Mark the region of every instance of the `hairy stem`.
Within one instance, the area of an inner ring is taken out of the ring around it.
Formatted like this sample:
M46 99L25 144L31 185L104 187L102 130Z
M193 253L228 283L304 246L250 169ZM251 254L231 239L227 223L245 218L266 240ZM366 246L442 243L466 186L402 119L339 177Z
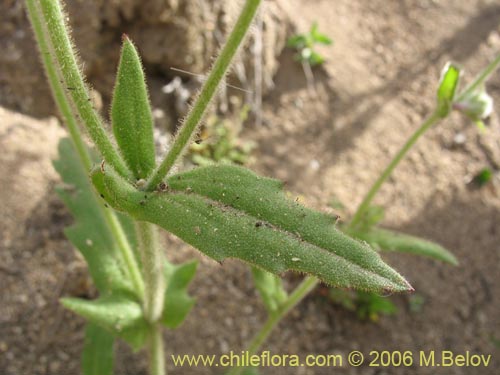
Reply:
M139 242L139 249L141 254L142 260L144 283L144 301L143 305L145 318L151 323L156 323L160 317L162 312L165 288L165 279L163 269L164 264L162 251L159 245L157 228L152 224L146 222L138 221L135 224Z
M40 50L42 60L51 89L57 106L66 124L72 141L79 157L80 161L86 170L89 172L92 166L92 161L89 153L81 134L78 124L76 111L72 105L68 93L64 90L62 74L57 63L53 45L49 35L39 1L33 0L26 0L26 6L28 11L28 15L33 28L36 40ZM142 299L144 286L138 265L130 245L126 237L122 227L114 213L100 204L100 207L109 229L117 243L126 267L126 271L131 279L137 294Z
M159 323L152 326L151 334L148 347L149 364L150 370L150 375L166 375L165 361L163 343L162 331L162 327Z
M287 298L280 306L277 311L270 315L262 327L253 338L247 349L249 356L255 355L267 339L275 327L287 314L293 308L319 283L319 280L310 276L305 278L302 282ZM228 375L239 375L244 369L244 367L233 367L228 373Z
M113 238L116 242L122 258L125 264L126 270L134 287L134 291L142 301L144 297L144 290L145 288L144 283L138 263L131 246L127 238L122 226L114 212L101 204L105 218Z
M63 83L70 97L92 140L105 161L115 169L118 173L124 177L129 177L131 173L120 155L116 150L105 130L102 120L93 107L88 90L85 84L80 71L69 35L64 20L64 15L58 0L38 0L38 4L42 13L47 29L47 36L50 40L53 47L53 52L54 56L51 62L60 70ZM37 4L32 0L27 0L28 3Z
M399 151L393 158L386 168L372 186L359 206L351 221L347 227L348 229L353 228L361 221L368 208L369 208L373 199L384 183L390 176L396 167L401 161L416 142L427 130L442 119L437 111L436 111L430 115L407 141Z
M48 81L52 91L55 102L61 113L63 120L66 124L72 141L78 154L79 158L86 170L90 170L92 166L92 162L82 137L72 108L66 97L64 90L60 82L62 78L60 74L52 60L52 56L54 55L54 51L49 39L46 37L48 33L45 27L46 26L41 17L41 12L37 6L36 1L32 0L27 0L26 3L29 18L34 31L35 38L40 50L41 59L44 66Z
M221 81L225 75L230 65L232 60L244 38L258 8L260 0L246 0L245 5L228 39L216 61L195 102L178 132L175 140L165 158L156 169L148 181L146 190L154 190L158 185L166 176L177 160L182 154L200 123Z

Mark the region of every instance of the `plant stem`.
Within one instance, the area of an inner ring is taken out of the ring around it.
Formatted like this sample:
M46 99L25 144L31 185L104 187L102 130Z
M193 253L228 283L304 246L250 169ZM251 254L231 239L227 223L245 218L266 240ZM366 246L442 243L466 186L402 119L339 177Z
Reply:
M425 120L417 130L407 141L399 151L393 158L389 164L372 186L359 206L350 223L348 224L347 229L354 228L362 219L373 199L384 183L390 176L396 167L420 137L431 127L442 119L439 115L437 111L435 111Z
M34 0L27 0L26 3L29 18L31 22L36 40L39 47L42 60L49 83L52 90L54 99L68 128L70 136L80 159L86 170L90 170L92 166L92 161L83 140L71 106L66 97L60 81L62 78L59 71L56 70L56 66L52 62L51 57L54 56L54 50L50 44L50 41L46 38L47 32L40 17L41 13Z
M454 101L459 102L465 98L474 91L487 80L492 73L494 73L500 64L500 54L491 62L490 62L486 68L463 90Z
M122 258L125 264L126 270L133 284L135 292L141 301L144 299L145 287L138 263L131 246L124 232L123 228L116 215L113 211L105 207L101 203L102 210L112 236L116 242Z
M148 347L149 363L150 371L150 375L166 375L165 360L164 353L162 332L162 328L160 324L156 324L152 326L150 339Z
M388 178L396 167L406 154L421 136L431 127L441 119L436 110L417 130L394 157L384 171L373 185L358 208L348 228L351 227L360 220L376 194L382 185ZM272 330L280 320L312 290L321 282L316 277L308 276L302 282L289 296L285 301L276 314L270 315L264 325L254 337L250 344L248 349L249 355L255 354L262 344L267 338ZM235 375L240 374L243 368L233 368L228 374Z
M146 222L138 221L135 223L138 236L139 248L141 254L142 260L144 283L144 301L143 305L145 318L151 323L156 323L160 317L163 309L163 305L165 288L165 279L163 271L164 260L162 252L159 245L157 228L152 224Z
M101 119L93 107L88 90L81 75L72 45L66 27L62 10L58 0L40 0L38 3L44 18L47 29L47 36L50 38L53 49L54 57L52 61L60 70L63 83L71 98L92 140L103 157L105 161L111 165L122 177L131 177L131 173L120 155L116 150L106 132ZM28 3L33 3L33 0L27 0Z
M26 0L26 4L30 21L32 25L37 43L40 49L41 56L48 80L50 86L52 90L55 101L68 128L69 133L78 155L81 163L86 171L90 171L92 165L92 161L90 155L82 137L77 121L77 112L71 104L67 93L63 88L61 72L57 63L52 40L48 37L49 31L46 27L43 17L43 13L39 7L39 2L34 0ZM115 214L104 206L99 199L101 210L109 229L117 243L119 249L126 266L126 271L129 275L135 288L138 297L142 299L144 291L144 286L138 265L133 253L131 247Z
M315 81L313 72L309 63L303 60L301 64L303 69L306 80L309 93L313 94L315 98L317 95L317 93Z
M146 190L154 190L159 183L165 178L190 141L196 129L199 125L221 81L225 75L229 67L232 60L244 38L258 8L260 0L247 0L235 25L214 65L197 98L195 103L186 118L178 132L175 140L165 158L153 173L147 183Z
M423 134L442 119L436 109L420 126L412 135L394 157L386 168L372 186L361 203L358 207L351 221L346 228L346 232L355 227L360 221L377 193L390 176L396 167L412 147ZM289 310L299 303L320 281L314 277L308 276L302 282L288 297L275 314L271 314L263 326L253 338L247 350L250 356L255 354L268 337L273 329L286 314ZM500 66L500 53L456 99L456 102L461 100L476 89L479 86ZM237 375L241 373L244 368L240 367L234 367L227 373L230 375Z
M284 317L294 307L319 283L319 280L311 276L307 276L301 283L287 298L274 313L270 314L266 322L253 338L248 347L247 351L250 357L251 356L256 353L267 339L274 328ZM239 375L244 369L244 367L234 367L226 374L231 375Z

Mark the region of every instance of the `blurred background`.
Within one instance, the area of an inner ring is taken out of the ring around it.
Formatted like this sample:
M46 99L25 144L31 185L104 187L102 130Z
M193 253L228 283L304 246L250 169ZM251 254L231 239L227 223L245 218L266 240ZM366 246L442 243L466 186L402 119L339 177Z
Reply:
M191 148L185 166L217 160L245 164L259 173L287 181L286 189L308 206L350 217L375 178L409 136L434 107L436 87L442 67L451 59L465 69L464 81L469 80L500 52L500 5L497 1L407 0L264 0L257 20L199 136L201 143ZM493 355L492 364L487 368L405 368L404 374L497 374L500 362L500 227L500 126L496 112L491 115L484 133L463 116L455 114L425 134L375 200L385 208L384 226L436 241L452 251L461 263L457 267L406 254L384 253L384 258L411 282L417 292L411 295L380 296L318 288L281 323L266 345L272 352L304 355L379 350L447 350ZM60 180L51 166L59 139L64 136L21 0L0 1L0 189L2 212L0 219L0 371L1 375L40 374L79 374L84 321L61 307L57 300L63 296L96 297L84 263L64 237L63 231L73 220L53 190ZM138 46L148 79L159 151L163 152L240 9L241 2L232 0L67 0L65 5L95 105L107 119L122 36L125 32ZM242 350L266 317L247 267L233 260L219 265L170 236L165 236L167 255L173 262L197 257L202 262L190 290L198 303L180 329L166 332L166 354L219 354ZM146 374L145 360L122 345L118 349L117 374ZM314 26L333 43L314 43L308 54L289 40L297 35L310 35ZM331 374L332 368L263 369L262 374ZM396 374L403 369L349 368L335 369L340 374ZM500 74L496 72L486 86L497 104L500 100ZM172 374L216 374L208 368L169 368ZM296 285L300 275L286 275L286 285Z

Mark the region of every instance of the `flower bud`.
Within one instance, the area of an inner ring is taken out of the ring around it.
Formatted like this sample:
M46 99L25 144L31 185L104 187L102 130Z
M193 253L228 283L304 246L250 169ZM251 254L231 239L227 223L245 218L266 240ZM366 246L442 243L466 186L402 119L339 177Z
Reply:
M487 93L483 86L482 88L471 93L465 97L461 101L454 103L454 108L465 114L469 117L474 121L479 121L488 117L491 113L493 109L493 100L491 96Z

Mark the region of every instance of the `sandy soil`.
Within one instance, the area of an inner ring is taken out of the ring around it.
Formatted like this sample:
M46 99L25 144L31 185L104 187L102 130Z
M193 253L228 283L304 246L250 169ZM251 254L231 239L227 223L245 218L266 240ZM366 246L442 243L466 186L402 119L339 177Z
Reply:
M469 78L500 50L500 6L495 1L365 1L291 0L289 6L299 27L305 29L315 20L336 44L321 51L329 58L323 69L316 70L317 96L309 92L300 66L293 62L291 52L282 54L274 88L264 100L264 123L259 129L249 123L243 137L258 142L254 170L288 181L287 188L309 205L324 210L334 196L347 206L343 216L351 215L372 181L394 153L431 110L440 69L450 58L464 66ZM473 175L486 165L497 171L500 165L500 124L495 114L490 120L488 133L482 134L471 124L456 114L433 129L420 141L376 199L386 207L385 226L438 241L455 253L461 264L456 268L425 259L401 254L384 254L388 262L405 275L425 301L421 312L410 313L408 295L392 297L400 310L397 316L382 318L377 324L360 321L354 315L331 303L316 291L282 322L265 347L275 353L326 354L360 350L367 355L372 350L451 350L456 353L470 352L493 355L493 363L487 368L395 368L345 367L337 369L340 374L496 374L500 366L500 353L491 338L500 339L499 233L500 207L498 171L493 182L480 189L469 183ZM52 121L38 122L4 110L0 114L0 140L3 150L0 168L4 214L1 224L0 278L3 287L0 306L0 373L8 375L31 374L78 374L84 321L63 310L57 301L60 296L95 296L82 263L65 239L62 230L72 220L51 189L57 179L49 166L60 132ZM180 329L166 333L167 354L221 354L231 350L241 350L264 319L264 311L253 288L248 270L238 262L226 262L223 266L202 257L173 238L168 238L168 256L174 260L196 257L201 259L200 270L191 288L199 303ZM144 359L119 345L117 374L146 374ZM265 374L331 374L332 369L262 369ZM210 369L176 369L170 366L171 374L204 374L221 373ZM500 77L497 72L489 84L490 93L500 102ZM456 142L457 134L465 136L465 142ZM29 170L17 179L15 171ZM297 282L292 276L286 283Z

